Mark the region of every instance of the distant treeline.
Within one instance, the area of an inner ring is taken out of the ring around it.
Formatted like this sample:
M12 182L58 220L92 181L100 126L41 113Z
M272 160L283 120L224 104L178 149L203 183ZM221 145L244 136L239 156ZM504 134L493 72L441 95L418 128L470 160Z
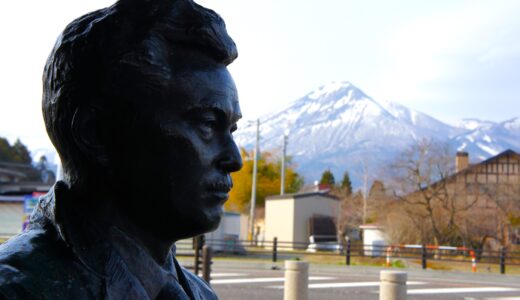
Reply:
M6 138L0 137L0 162L13 163L28 164L32 164L32 159L29 151L25 145L24 145L18 138L12 146Z

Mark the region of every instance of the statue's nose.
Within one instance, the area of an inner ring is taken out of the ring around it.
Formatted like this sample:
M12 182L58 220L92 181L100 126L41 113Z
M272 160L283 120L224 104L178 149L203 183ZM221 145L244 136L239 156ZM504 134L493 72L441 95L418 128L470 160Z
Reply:
M241 169L243 164L241 156L237 146L233 141L230 142L226 150L220 158L218 162L218 168L227 173L235 172Z

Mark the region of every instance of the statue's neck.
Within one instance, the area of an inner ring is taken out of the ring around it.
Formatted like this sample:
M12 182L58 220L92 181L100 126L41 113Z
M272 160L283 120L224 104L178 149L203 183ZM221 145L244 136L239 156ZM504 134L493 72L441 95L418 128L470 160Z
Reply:
M125 201L117 201L116 196L112 190L99 186L95 189L83 189L79 190L71 187L71 192L74 196L75 209L91 221L100 230L116 227L130 237L140 244L159 265L163 266L167 260L169 254L174 244L175 240L167 240L140 226L136 220L133 220L126 210L129 207L122 207Z

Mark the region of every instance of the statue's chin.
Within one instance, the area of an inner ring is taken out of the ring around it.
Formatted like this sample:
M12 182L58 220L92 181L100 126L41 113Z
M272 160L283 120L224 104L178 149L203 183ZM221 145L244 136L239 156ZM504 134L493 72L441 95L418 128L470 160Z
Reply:
M215 231L218 227L219 226L222 219L223 213L222 209L221 211L217 212L211 214L207 214L205 219L204 220L200 220L198 224L194 224L193 228L197 228L198 230L192 235L196 235L203 234L209 232Z

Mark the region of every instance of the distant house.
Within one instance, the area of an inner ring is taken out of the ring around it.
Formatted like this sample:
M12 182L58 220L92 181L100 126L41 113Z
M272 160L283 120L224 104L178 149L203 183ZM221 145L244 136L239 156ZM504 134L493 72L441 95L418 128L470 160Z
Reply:
M0 183L0 195L29 195L33 193L33 192L44 193L48 192L52 187L52 184L41 182L36 182L30 181L32 182L20 182Z
M0 195L0 239L6 239L11 237L21 232L25 216L24 211L24 196L4 196Z
M464 216L466 230L473 232L484 238L492 238L500 240L502 245L513 243L520 244L520 188L520 154L509 149L495 156L476 164L469 164L469 155L465 152L457 152L456 157L456 172L442 181L437 182L430 186L434 190L440 190L450 197L456 197L460 203L470 203L474 205Z
M299 193L265 197L265 239L270 242L276 237L280 243L279 245L285 249L292 249L296 248L303 249L307 248L311 233L310 226L312 218L318 216L322 219L324 217L329 217L335 221L339 213L340 207L340 202L337 198L321 192L312 192L308 193ZM291 244L283 244L285 242Z
M470 165L468 154L464 152L457 153L456 162L456 166L457 172L449 179L452 192L457 192L468 198L468 200L476 200L476 209L473 218L479 220L472 222L472 226L493 225L499 233L494 236L502 238L502 244L505 245L512 243L520 244L520 224L515 224L515 218L518 223L520 220L520 155L512 150L508 150L477 164ZM504 223L497 218L497 214L502 214L509 220ZM463 194L459 191L461 186L465 187Z
M54 174L49 171L52 175L49 181L45 181L41 180L40 175L41 171L34 168L31 165L5 162L0 162L0 195L24 195L31 194L34 192L47 192L52 186L55 180Z
M32 209L38 196L49 191L52 187L53 182L46 182L30 180L38 177L36 172L30 165L26 165L4 162L0 164L0 239L8 238L21 232L23 227L27 220L28 216L32 211Z
M457 152L456 159L456 173L448 179L451 180L456 179L456 182L488 184L507 184L520 185L520 154L517 153L511 150L507 150L480 163L469 165L469 156L467 152Z
M27 177L24 173L18 171L12 170L5 168L0 168L0 184L3 183L13 183L18 182L22 180Z

